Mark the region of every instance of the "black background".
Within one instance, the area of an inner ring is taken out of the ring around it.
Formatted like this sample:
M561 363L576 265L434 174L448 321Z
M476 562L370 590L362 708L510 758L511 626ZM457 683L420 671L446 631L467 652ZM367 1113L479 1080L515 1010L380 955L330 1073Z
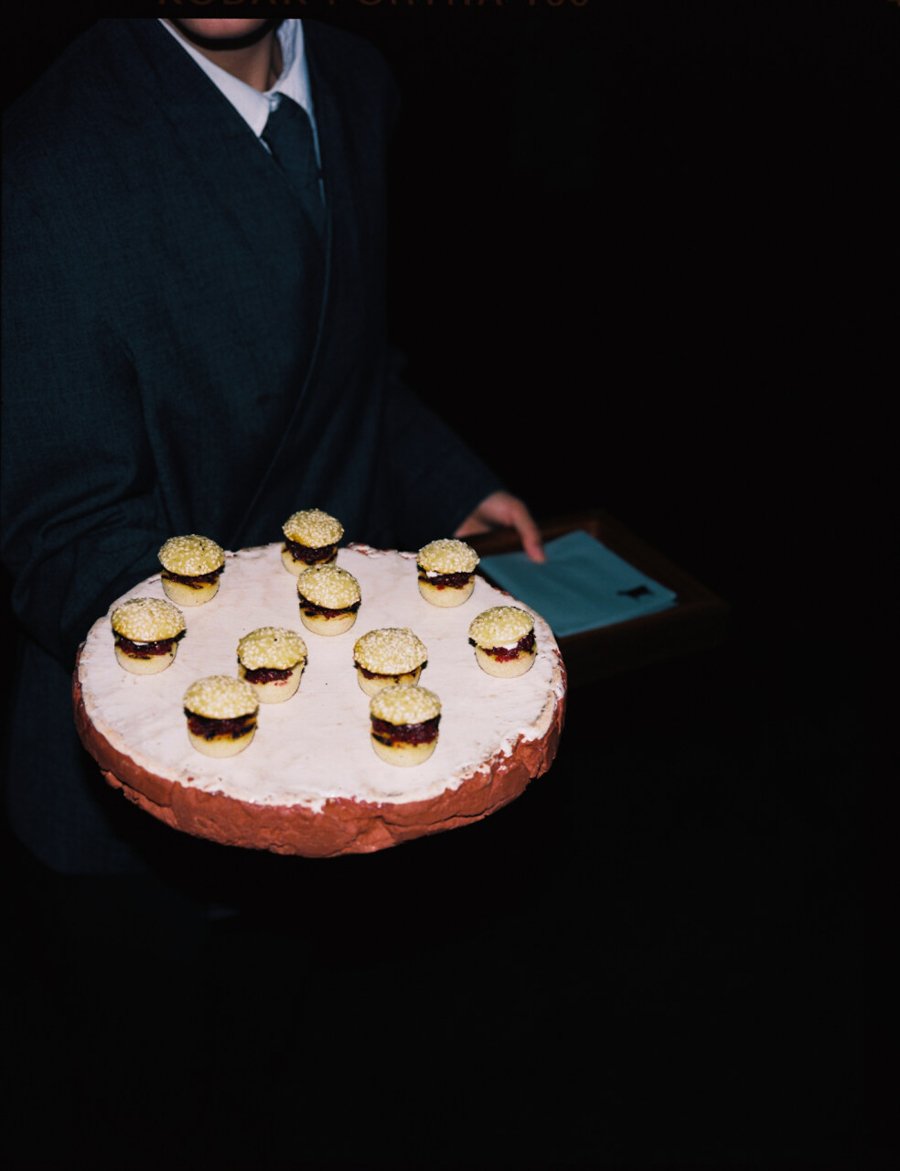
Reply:
M867 1070L884 1043L868 977L880 961L880 913L865 884L872 862L881 880L880 799L866 804L879 688L866 683L892 625L884 594L896 527L894 458L886 437L895 384L898 6L890 3L754 3L370 4L339 2L304 9L379 44L400 84L404 107L392 159L391 324L417 389L480 449L542 518L597 505L608 509L732 604L732 634L719 650L574 691L557 765L512 806L479 825L373 856L318 864L273 859L283 900L183 958L95 925L74 948L33 927L30 905L12 907L8 1005L14 1039L8 1082L21 1136L56 1165L116 1165L121 1153L235 1165L586 1166L877 1166L888 1148L887 1091ZM11 97L94 13L21 22L5 76Z

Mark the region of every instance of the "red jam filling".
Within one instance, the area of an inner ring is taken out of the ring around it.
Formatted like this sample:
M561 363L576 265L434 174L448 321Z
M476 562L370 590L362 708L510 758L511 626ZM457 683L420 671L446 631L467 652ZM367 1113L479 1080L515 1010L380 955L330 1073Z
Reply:
M419 564L418 567L419 580L438 589L451 588L463 588L469 584L473 575L469 573L451 573L428 576Z
M183 637L185 632L181 632L175 637L171 639L148 642L133 642L120 635L115 635L115 644L126 654L130 657L138 659L146 659L170 653L176 643Z
M402 675L413 675L418 668L418 665L410 670L396 674L387 674L374 672L367 669L357 662L354 664L364 678L371 680L399 678Z
M396 725L386 721L372 717L371 722L372 735L380 743L388 747L398 743L407 744L418 744L429 743L437 739L439 722L441 717L439 715L431 719L417 724Z
M245 680L250 683L255 684L261 684L287 681L291 676L293 669L259 668L260 669L249 670L245 669Z
M206 740L221 738L238 739L252 731L256 723L256 713L240 717L219 719L204 717L191 712L185 708L184 713L187 719L190 731L196 735Z
M319 616L327 618L335 618L345 616L350 613L355 613L359 609L361 602L357 601L350 606L338 609L331 609L314 604L305 598L301 598L299 602L301 611L308 616Z
M223 566L209 573L200 575L181 575L163 569L161 573L161 578L180 584L193 589L200 589L206 586L214 584L219 578L224 570Z
M285 547L295 561L311 564L332 559L337 552L337 545L333 544L322 547L309 547L286 538Z
M499 647L489 648L481 648L485 654L499 661L507 661L515 659L522 653L532 653L535 648L535 636L533 630L525 636L512 648ZM469 639L471 645L476 646L475 640Z

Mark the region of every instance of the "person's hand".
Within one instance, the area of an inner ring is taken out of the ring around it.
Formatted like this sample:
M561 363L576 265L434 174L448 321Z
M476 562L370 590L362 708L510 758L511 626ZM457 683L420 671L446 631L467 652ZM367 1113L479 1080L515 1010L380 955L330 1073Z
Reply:
M506 491L497 491L486 497L458 527L453 536L460 539L486 532L495 527L513 527L518 533L524 550L530 559L536 562L544 562L546 557L538 527L524 502Z

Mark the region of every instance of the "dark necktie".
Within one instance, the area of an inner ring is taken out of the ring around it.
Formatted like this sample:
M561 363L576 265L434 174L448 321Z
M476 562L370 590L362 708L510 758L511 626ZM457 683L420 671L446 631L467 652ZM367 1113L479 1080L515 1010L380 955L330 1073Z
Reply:
M320 187L320 178L311 123L306 111L296 102L282 95L279 105L269 116L261 136L269 147L276 162L284 174L290 186L300 200L320 239L324 236L325 208Z

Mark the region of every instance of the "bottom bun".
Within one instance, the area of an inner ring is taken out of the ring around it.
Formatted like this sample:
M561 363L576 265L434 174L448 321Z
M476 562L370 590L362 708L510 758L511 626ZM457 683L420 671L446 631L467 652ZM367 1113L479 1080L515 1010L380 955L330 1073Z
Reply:
M244 679L254 690L258 699L262 703L280 703L292 697L299 689L301 678L305 664L299 664L292 669L290 674L286 679L268 681L260 683L247 679L247 670L239 664L238 674L240 678Z
M371 735L371 741L374 751L381 759L390 764L403 767L414 766L422 763L432 755L437 744L437 738L428 742L417 744L409 744L397 742L391 745L386 745Z
M196 587L173 581L163 577L161 581L164 592L171 601L183 607L199 606L211 600L219 590L219 578L214 582L202 584Z
M234 738L228 736L216 737L209 739L197 735L188 728L188 737L193 747L199 752L209 757L222 758L236 755L245 749L254 738L256 726L240 737Z
M308 615L301 609L300 613L301 621L306 628L315 633L328 636L338 635L345 632L354 625L357 615L355 611L333 617L327 617L318 614Z
M435 606L444 607L454 607L462 604L470 598L475 588L475 579L473 575L467 584L461 587L446 586L438 587L419 577L418 582L419 592L424 599Z
M490 675L497 677L515 677L523 675L529 671L535 662L536 656L535 652L520 651L514 658L500 660L490 655L481 648L476 646L475 651L476 660L481 668Z
M153 655L146 658L133 657L116 645L115 650L117 661L125 670L138 675L147 675L159 673L167 668L174 661L177 651L177 644L174 644L171 650L165 654Z
M368 696L373 696L385 686L399 684L416 685L421 677L422 667L417 668L414 672L397 675L381 675L371 678L364 675L361 669L357 667L357 677L360 688Z

